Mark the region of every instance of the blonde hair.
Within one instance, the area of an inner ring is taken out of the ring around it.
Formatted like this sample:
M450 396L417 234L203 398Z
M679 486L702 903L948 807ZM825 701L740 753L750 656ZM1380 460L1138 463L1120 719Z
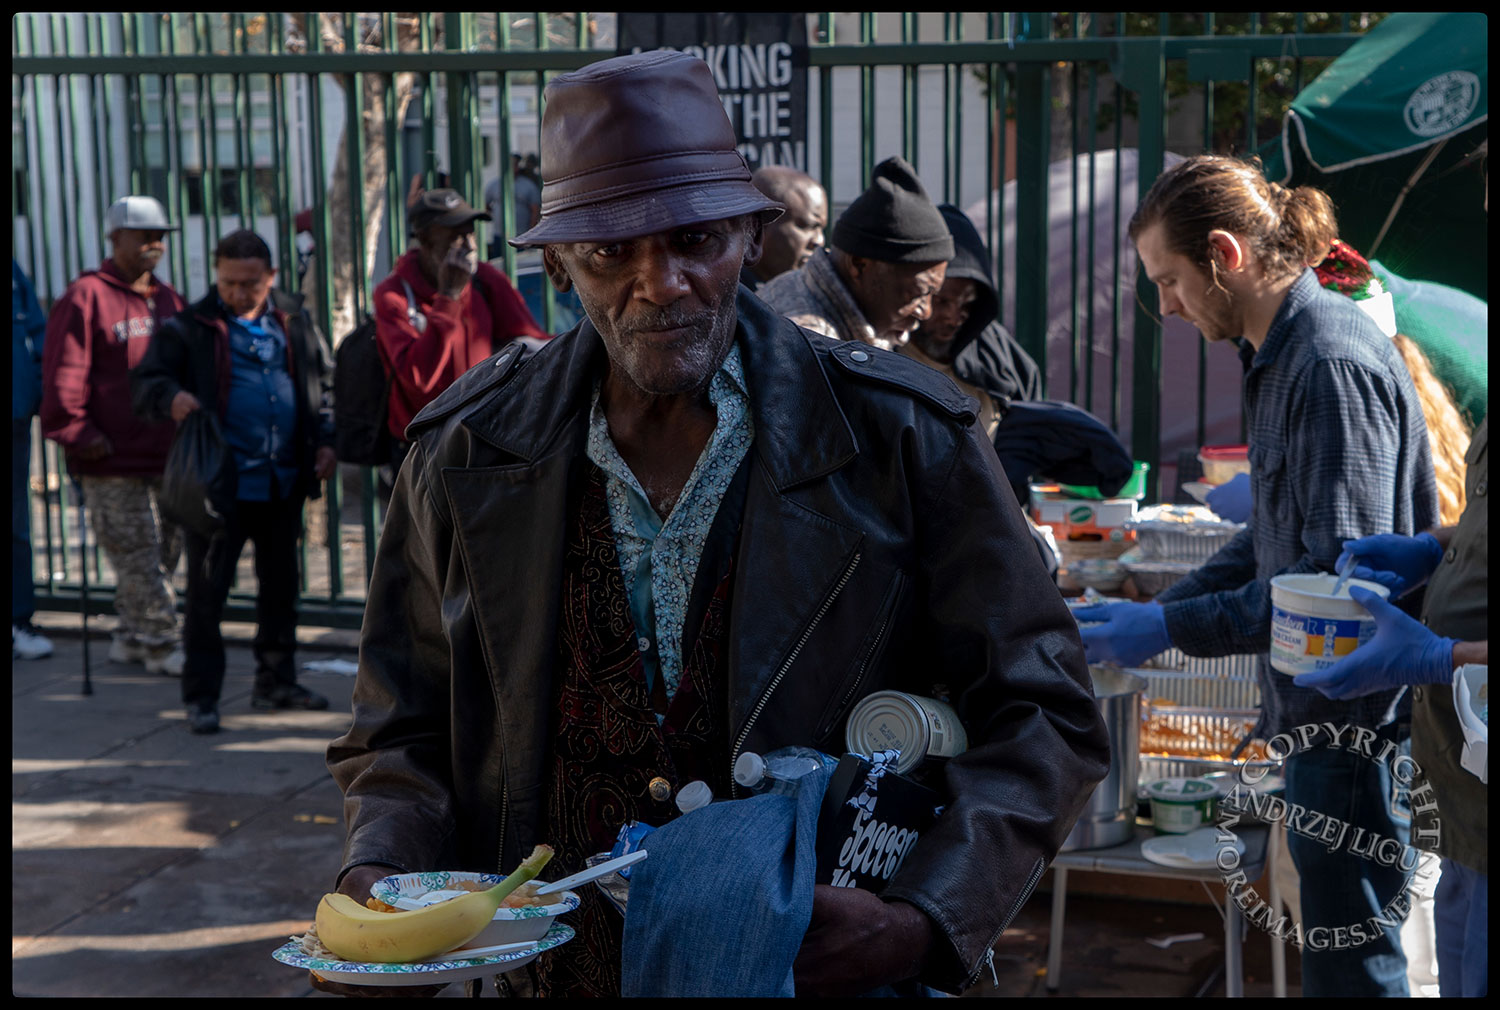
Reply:
M1393 341L1411 375L1425 418L1438 489L1441 526L1457 525L1466 505L1465 482L1465 456L1472 433L1455 405L1447 388L1435 375L1424 353L1411 338L1403 334L1397 334Z

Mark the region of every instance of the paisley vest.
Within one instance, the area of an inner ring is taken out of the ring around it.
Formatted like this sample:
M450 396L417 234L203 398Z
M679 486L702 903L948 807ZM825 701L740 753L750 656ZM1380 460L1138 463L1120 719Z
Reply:
M723 575L709 600L695 640L685 639L681 685L669 701L658 677L654 693L648 689L611 526L602 471L590 463L571 510L564 554L557 676L554 687L546 839L555 849L556 876L584 869L586 857L610 849L622 824L633 820L659 827L679 815L674 799L680 787L694 780L704 780L718 798L730 790L728 702L723 663L732 575ZM537 959L541 996L620 996L621 916L592 886L582 889L583 905L567 919L577 934L572 941Z

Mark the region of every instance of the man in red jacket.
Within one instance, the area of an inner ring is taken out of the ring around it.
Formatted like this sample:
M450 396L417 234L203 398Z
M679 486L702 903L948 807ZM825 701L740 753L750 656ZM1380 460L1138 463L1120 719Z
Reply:
M43 396L40 413L44 435L63 447L70 472L81 481L92 527L116 575L115 607L120 619L108 657L114 662L143 662L149 671L181 675L183 661L170 576L181 550L180 530L160 519L155 500L174 430L173 424L142 421L132 410L129 372L144 356L157 325L186 308L182 297L152 273L164 254L164 233L174 231L161 204L149 196L126 196L110 206L104 223L113 253L97 270L84 272L53 305L48 321L43 364Z
M454 189L435 189L419 195L408 217L418 245L399 258L392 274L377 286L374 295L377 340L385 366L393 378L387 423L393 440L393 462L398 469L408 447L404 432L411 419L465 371L487 358L515 337L546 338L506 275L477 259L473 222L490 216L468 205Z

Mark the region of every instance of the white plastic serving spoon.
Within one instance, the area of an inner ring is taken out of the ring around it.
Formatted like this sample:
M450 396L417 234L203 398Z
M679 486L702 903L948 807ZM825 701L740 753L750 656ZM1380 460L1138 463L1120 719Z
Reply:
M645 859L648 853L645 849L636 851L596 865L557 881L540 886L535 893L539 895L553 894L595 880Z
M1356 565L1355 557L1352 553L1339 572L1339 577L1331 594L1332 596L1337 597L1347 582Z

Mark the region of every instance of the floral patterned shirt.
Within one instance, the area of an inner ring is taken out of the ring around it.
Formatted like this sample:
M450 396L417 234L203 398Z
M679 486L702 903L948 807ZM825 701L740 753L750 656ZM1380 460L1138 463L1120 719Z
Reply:
M683 626L702 551L726 491L745 456L754 437L747 387L737 343L733 346L710 382L709 399L718 412L715 428L667 519L658 516L638 481L610 438L607 421L599 403L599 385L594 390L586 454L606 475L605 489L614 536L649 687L660 674L669 700L676 692L681 675Z

